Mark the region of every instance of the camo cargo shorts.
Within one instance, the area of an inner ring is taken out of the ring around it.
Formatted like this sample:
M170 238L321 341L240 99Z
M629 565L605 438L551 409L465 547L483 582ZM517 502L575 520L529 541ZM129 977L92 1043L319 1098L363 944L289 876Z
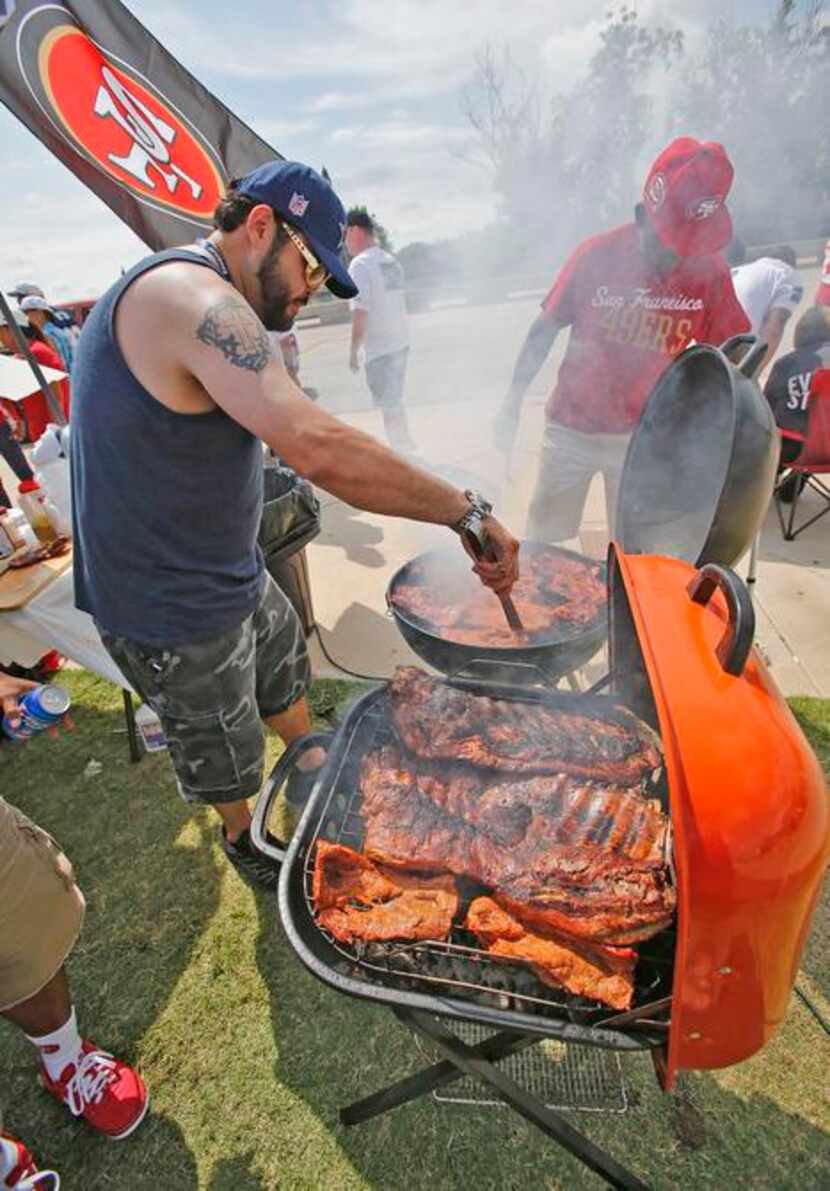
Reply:
M167 648L144 645L99 629L104 645L133 688L155 712L163 726L181 795L187 802L215 804L234 801L258 794L263 779L264 743L261 719L286 710L306 692L310 679L310 666L300 621L290 602L267 573L257 610L234 629L209 640Z

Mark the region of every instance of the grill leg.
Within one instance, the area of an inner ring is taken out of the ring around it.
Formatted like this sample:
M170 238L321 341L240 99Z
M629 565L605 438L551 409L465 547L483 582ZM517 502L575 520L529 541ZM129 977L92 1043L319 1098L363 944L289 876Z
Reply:
M601 1176L609 1186L627 1191L649 1191L648 1186L575 1129L559 1114L554 1112L504 1074L475 1049L462 1042L441 1022L421 1012L396 1008L396 1016L414 1030L430 1038L455 1066L491 1085L507 1103L526 1119L530 1121L585 1165Z
M347 1126L364 1122L378 1115L416 1099L463 1077L464 1073L453 1061L443 1060L341 1110L340 1115L341 1123ZM508 1031L502 1031L488 1038L474 1048L475 1053L485 1059L493 1061L528 1048L536 1043L538 1039ZM412 1029L411 1023L397 1010L393 1010Z

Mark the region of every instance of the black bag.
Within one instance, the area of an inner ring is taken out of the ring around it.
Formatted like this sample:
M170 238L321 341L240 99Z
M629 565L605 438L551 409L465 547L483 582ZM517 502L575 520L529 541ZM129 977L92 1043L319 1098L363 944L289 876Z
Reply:
M258 534L258 541L264 557L266 568L271 572L271 566L299 551L320 533L319 503L314 494L312 486L289 467L278 462L274 465L266 466L264 472L264 492L262 517Z

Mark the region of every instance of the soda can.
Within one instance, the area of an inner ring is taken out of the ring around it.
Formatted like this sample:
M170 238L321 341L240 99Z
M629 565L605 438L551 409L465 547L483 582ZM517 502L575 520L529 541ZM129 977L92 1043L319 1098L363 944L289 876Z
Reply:
M19 701L19 723L13 728L9 716L4 716L2 723L3 733L13 740L25 740L59 722L69 709L71 700L68 692L59 685L46 684L26 693Z

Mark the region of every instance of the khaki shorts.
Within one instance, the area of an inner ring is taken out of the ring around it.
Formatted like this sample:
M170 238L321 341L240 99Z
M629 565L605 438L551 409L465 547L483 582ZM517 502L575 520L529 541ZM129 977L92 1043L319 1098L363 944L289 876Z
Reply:
M75 883L72 866L53 839L0 796L0 1010L8 1010L32 997L47 985L60 969L78 937L84 917L85 901Z
M595 474L601 472L604 479L608 533L613 537L618 489L630 434L586 434L550 421L545 429L537 480L529 511L526 537L530 540L544 542L559 542L575 538L579 531L589 487Z

